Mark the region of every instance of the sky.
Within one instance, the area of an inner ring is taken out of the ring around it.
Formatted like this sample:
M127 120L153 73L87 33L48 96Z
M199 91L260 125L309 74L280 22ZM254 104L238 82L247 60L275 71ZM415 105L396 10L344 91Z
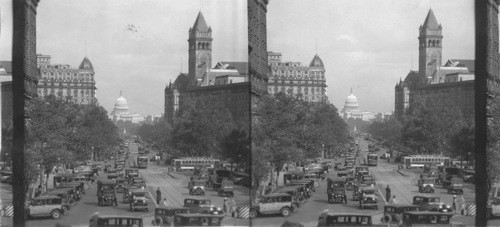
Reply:
M271 0L268 6L267 21L267 51L281 52L283 61L301 62L304 66L309 64L317 52L325 65L328 88L327 89L328 99L341 111L351 88L358 101L361 110L372 112L394 112L394 87L400 79L404 79L411 69L418 70L418 43L419 27L424 21L431 7L438 22L443 26L442 63L449 59L474 59L475 52L474 2L470 0L352 0Z
M188 30L192 27L200 9L207 23L212 29L212 67L219 61L248 61L247 14L247 0L185 0L181 1L165 0L55 0L42 0L38 6L37 23L37 53L52 56L51 64L68 64L76 68L86 55L93 64L97 89L97 100L110 114L121 89L131 112L146 115L164 113L164 89L170 80L174 81L180 72L188 72Z
M0 0L0 61L12 61L12 51L13 21L12 0Z

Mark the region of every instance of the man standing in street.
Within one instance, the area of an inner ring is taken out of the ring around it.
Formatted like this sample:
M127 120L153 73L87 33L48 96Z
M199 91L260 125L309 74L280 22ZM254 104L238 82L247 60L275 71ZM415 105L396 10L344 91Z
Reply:
M464 215L465 211L465 207L466 207L465 203L465 199L464 199L463 195L461 195L458 201L459 203L460 214L463 215Z
M391 198L391 190L389 186L390 185L387 185L386 190L386 202L389 202Z
M398 202L395 195L393 195L392 199L391 204L398 204Z
M161 198L161 192L159 186L156 191L157 196L156 199L158 206L160 204L162 196Z
M457 198L455 194L453 197L452 208L454 212L455 214L457 210Z

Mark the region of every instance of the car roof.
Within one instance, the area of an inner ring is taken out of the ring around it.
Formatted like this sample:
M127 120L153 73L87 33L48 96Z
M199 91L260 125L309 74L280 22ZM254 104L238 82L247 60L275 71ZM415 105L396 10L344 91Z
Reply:
M224 218L224 215L205 214L193 213L183 213L181 214L175 214L175 216L188 217L209 217L209 218L213 217Z
M292 196L286 193L272 193L270 194L262 196L265 197L272 197L287 196Z
M129 189L129 191L131 191L133 193L139 192L143 192L147 193L148 191L146 189L136 188L132 188L134 189Z
M435 196L425 195L418 195L413 197L414 198L418 197L433 198L441 198L439 196Z
M388 204L383 207L419 207L418 205L406 204Z
M418 215L422 214L437 215L447 215L451 216L455 215L453 213L443 212L424 211L406 211L405 213L413 214Z
M124 215L110 214L96 214L92 215L92 219L94 217L105 218L126 218L141 219L142 221L142 218L128 215Z
M321 215L336 216L366 216L371 217L371 215L370 214L354 213L342 213L326 211L326 212L321 213Z
M156 210L190 210L190 208L177 206L167 206L165 207L158 207L154 209Z
M61 197L54 195L44 195L40 196L39 196L31 199L50 199L61 198Z

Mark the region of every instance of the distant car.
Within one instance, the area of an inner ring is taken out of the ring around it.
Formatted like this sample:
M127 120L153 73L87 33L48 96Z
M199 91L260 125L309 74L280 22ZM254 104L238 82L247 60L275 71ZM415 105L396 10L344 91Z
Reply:
M450 181L450 183L447 188L448 195L449 194L455 193L459 194L463 194L463 188L464 190L463 182L464 184L463 179L459 178L452 178Z
M434 193L434 188L435 178L421 178L417 180L419 181L418 182L419 192L424 193Z
M0 182L5 183L12 183L12 172L10 171L1 171L0 174Z
M413 199L413 203L411 204L419 206L419 210L424 211L430 211L449 212L453 212L451 206L445 204L440 201L440 197L434 196L414 196Z
M190 213L209 214L222 214L222 209L217 207L212 204L210 199L201 199L187 198L183 200L185 201L183 206L190 209Z
M369 208L373 208L378 209L378 196L375 188L370 188L372 187L368 188L365 188L361 189L361 199L359 203L359 207L362 209Z
M145 210L143 211L149 212L148 203L148 199L149 198L145 197L134 196L132 201L130 203L130 209L133 213L136 210Z
M159 207L155 208L154 221L153 219L152 225L159 226L172 226L174 222L174 215L177 214L189 213L189 208L183 207L172 206L168 206L166 207Z

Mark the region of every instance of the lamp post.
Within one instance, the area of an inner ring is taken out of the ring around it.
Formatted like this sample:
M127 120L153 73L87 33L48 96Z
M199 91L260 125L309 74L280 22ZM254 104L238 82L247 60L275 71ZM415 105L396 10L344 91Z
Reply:
M325 159L325 146L326 145L322 144L322 159Z

